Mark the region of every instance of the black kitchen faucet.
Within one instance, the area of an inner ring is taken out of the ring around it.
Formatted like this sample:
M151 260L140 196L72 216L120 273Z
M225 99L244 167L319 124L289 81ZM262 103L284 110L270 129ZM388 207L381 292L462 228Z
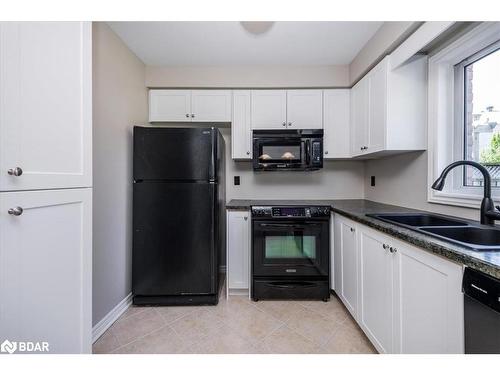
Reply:
M495 206L493 199L491 197L491 177L487 169L482 165L476 162L464 160L460 161L457 161L450 164L444 169L439 177L432 185L432 189L441 191L444 187L446 177L451 170L456 167L462 165L467 165L475 167L482 173L484 180L484 195L481 203L480 220L481 224L491 225L492 226L495 224L495 220L500 220L500 206Z

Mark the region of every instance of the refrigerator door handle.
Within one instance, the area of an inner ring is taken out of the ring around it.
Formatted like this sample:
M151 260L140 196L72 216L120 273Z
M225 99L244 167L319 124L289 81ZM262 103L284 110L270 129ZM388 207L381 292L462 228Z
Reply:
M215 181L217 177L216 174L216 165L217 159L216 161L217 149L217 134L216 130L213 126L211 129L211 157L209 169L209 180L211 181Z

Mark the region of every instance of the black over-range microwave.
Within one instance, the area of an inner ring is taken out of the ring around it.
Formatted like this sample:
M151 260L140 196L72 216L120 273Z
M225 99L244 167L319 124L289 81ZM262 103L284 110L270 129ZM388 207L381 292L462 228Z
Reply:
M299 130L253 130L253 169L257 171L275 171L280 170L309 171L321 169L323 166L323 129L303 129Z

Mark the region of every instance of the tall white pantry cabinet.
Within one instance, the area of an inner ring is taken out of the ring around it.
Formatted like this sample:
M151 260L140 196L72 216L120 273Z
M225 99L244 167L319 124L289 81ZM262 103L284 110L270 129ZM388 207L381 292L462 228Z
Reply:
M91 344L92 196L92 43L90 22L0 22L0 342L7 340L15 342L28 341L49 343L49 353L91 353Z

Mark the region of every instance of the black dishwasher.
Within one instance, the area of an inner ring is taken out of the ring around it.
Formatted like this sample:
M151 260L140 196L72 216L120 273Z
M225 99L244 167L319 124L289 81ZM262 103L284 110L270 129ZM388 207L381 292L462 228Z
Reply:
M500 280L494 278L483 273L467 268L464 273L463 281L464 303L465 333L465 354L500 354Z

